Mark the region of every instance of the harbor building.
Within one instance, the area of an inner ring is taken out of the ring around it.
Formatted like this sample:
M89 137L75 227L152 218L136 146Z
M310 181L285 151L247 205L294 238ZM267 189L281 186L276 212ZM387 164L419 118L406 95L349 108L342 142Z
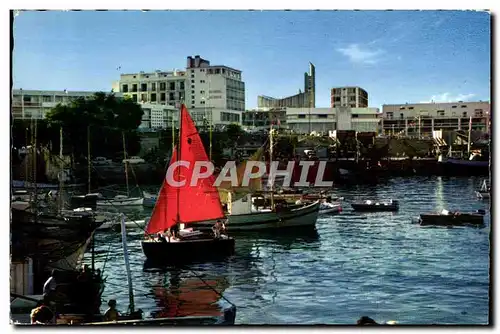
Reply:
M327 134L331 131L336 130L352 130L360 132L378 132L381 119L381 115L378 108L361 108L340 107L336 108L286 108L286 123L289 129L296 133L302 134L314 132Z
M367 91L359 87L339 87L331 89L331 108L340 107L363 108L368 108L368 95Z
M304 92L299 90L299 93L295 95L283 98L276 98L262 95L258 97L257 103L259 108L281 108L285 107L298 108L315 108L315 66L311 63L309 63L309 72L304 73Z
M263 128L268 129L273 124L285 128L287 127L286 116L286 112L287 108L254 108L256 109L246 110L243 115L242 125L247 128L256 129Z
M13 89L12 94L12 102L11 111L13 119L44 119L47 112L59 104L67 104L78 98L89 98L97 92L85 91L72 91L64 90L60 91L44 90L33 90ZM120 96L120 93L115 95Z
M166 72L158 70L150 73L142 72L130 74L121 74L119 83L113 85L125 95L127 95L139 103L144 103L177 107L182 103L186 104L194 121L199 125L210 123L216 127L233 123L242 123L242 113L245 109L245 85L242 79L242 71L223 65L210 65L210 62L197 55L187 57L187 65L185 70L175 70Z
M392 134L399 134L407 136L432 137L433 131L438 130L450 131L461 130L469 130L469 121L472 121L471 130L476 131L489 132L490 126L490 103L481 101L477 102L469 102L457 101L459 102L441 103L389 104L383 105L382 122L382 133L387 135Z

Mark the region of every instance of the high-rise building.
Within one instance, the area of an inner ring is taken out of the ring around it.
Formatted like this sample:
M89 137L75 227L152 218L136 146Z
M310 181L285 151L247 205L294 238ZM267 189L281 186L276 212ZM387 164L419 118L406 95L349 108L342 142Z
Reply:
M337 107L368 108L368 93L363 89L359 87L340 87L336 88L331 88L331 108Z
M185 70L164 72L158 70L151 73L142 72L133 74L122 74L117 88L125 95L140 103L161 104L177 106L182 102L187 106L194 121L199 125L210 123L217 126L233 123L241 123L242 113L245 109L245 85L242 79L242 71L223 65L210 66L210 62L197 55L187 57L187 65Z
M283 98L275 98L267 96L258 96L258 108L281 108L285 107L298 108L315 108L315 66L311 63L309 63L309 72L306 72L304 76L304 93L299 90L299 94Z

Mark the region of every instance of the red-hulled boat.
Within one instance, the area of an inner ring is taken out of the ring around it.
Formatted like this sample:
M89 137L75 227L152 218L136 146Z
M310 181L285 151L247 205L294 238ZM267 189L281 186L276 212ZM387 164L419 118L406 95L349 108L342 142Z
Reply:
M173 263L184 263L194 261L218 258L233 255L235 247L235 243L233 238L223 235L216 237L210 233L186 229L182 227L193 223L212 221L225 218L218 191L214 185L215 177L211 176L207 178L199 179L195 185L191 186L191 181L195 162L208 162L209 160L200 137L193 121L184 104L181 108L179 143L175 148L169 166L178 161L189 162L189 167L178 166L173 173L174 182L186 181L182 186L175 186L164 180L154 208L152 216L146 228L145 239L142 243L142 249L149 261ZM156 239L155 235L163 232L175 226L179 231L175 238Z

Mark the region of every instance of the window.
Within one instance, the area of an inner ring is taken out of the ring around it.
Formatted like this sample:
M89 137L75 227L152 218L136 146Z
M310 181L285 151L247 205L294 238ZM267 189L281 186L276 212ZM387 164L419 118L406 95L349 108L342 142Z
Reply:
M195 104L195 100L193 100L190 102L194 105Z
M467 113L465 110L463 113L463 117L467 117Z
M171 92L169 94L169 100L174 100L175 99L174 94L175 93Z
M457 106L452 106L452 108L457 108Z
M169 85L169 89L171 90L175 90L175 82L170 82Z
M195 82L195 80L190 80L192 81L190 82L194 84Z
M166 83L165 82L161 82L160 85L160 91L165 90L166 90Z
M160 96L160 101L164 102L166 99L166 93L161 93Z
M122 92L123 92L127 93L128 91L128 86L129 85L126 84L122 85Z
M152 83L151 85L151 89L152 91L156 91L156 83Z
M152 93L151 96L151 102L156 102L156 97L157 97L156 93Z
M437 115L443 117L441 116L445 116L445 111L443 110L437 110Z
M132 92L137 92L137 84L133 84L132 87Z
M403 119L404 119L404 114L402 113L400 113L400 118Z
M414 107L410 107L407 109L412 110L414 109Z
M215 74L220 74L220 69L215 69Z
M299 114L298 117L300 119L305 119L306 117L304 116L307 116L303 114Z
M147 94L141 94L141 101L143 102L147 102Z
M201 90L200 93L201 94L205 94L205 91Z
M43 100L41 101L46 102L52 102L52 96L43 96Z
M461 105L461 108L467 108L467 106L465 105Z
M204 105L205 104L205 100L201 100L200 103L200 104Z
M335 102L340 102L341 98L339 97L335 97Z
M147 91L147 84L143 83L142 85L141 83L141 90L142 92Z
M137 102L137 94L133 94L132 96L132 100L135 102Z
M318 116L317 114L318 118L326 118L329 116L326 114L318 114Z
M389 118L393 118L393 113L391 112L387 112L387 117Z
M406 108L402 106L398 109L403 110Z
M184 82L181 82L180 85L180 90L184 90L185 89L184 84L185 86Z
M357 114L352 114L352 118L357 118L360 116Z
M205 80L200 80L200 83L205 83Z

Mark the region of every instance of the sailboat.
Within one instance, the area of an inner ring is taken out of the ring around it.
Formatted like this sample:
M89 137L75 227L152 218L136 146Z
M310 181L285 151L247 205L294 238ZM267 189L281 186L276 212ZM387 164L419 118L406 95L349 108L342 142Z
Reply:
M191 186L191 178L195 162L208 162L209 160L196 127L184 104L181 107L179 143L173 153L169 166L179 161L189 162L189 167L185 169L177 168L174 173L175 182L185 181L184 185L175 187L165 178L161 188L151 217L145 231L145 239L142 243L142 248L145 255L149 260L165 262L185 262L215 256L228 256L234 253L235 243L234 239L225 235L218 237L190 228L184 229L186 225L198 222L212 221L225 218L218 191L214 184L215 180L213 176L198 180L197 185ZM179 232L177 236L160 240L156 240L150 236L165 232L171 228L178 228Z
M275 195L274 184L271 184L271 189L267 192L259 191L262 188L261 179L257 177L256 184L250 184L249 187L230 187L224 184L218 190L226 192L228 217L227 230L234 231L271 230L287 228L314 228L319 214L320 202L319 200L309 203L293 205L284 205L275 203ZM269 160L272 161L273 153L273 132L271 128L269 140ZM206 230L210 228L210 224L206 222L199 222L194 225L201 230ZM237 169L238 179L241 180L246 166L243 164ZM260 160L262 153L259 149L251 160ZM268 201L266 194L270 194L270 206L267 205Z

